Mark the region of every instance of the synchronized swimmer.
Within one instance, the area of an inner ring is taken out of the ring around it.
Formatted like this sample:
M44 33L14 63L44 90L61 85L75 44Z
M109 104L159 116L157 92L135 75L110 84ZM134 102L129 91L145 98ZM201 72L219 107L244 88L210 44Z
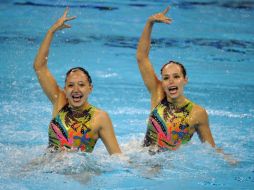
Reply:
M67 17L68 7L61 18L57 20L55 24L49 29L41 45L34 62L34 68L41 86L43 90L53 105L53 110L52 112L53 118L50 123L49 128L49 147L51 151L60 151L64 150L71 151L75 151L92 152L97 141L100 137L109 153L110 154L122 153L121 151L116 138L111 120L108 114L104 111L92 105L88 102L88 98L93 89L92 80L87 70L81 67L76 67L69 70L66 74L65 85L64 89L60 88L53 76L48 69L47 63L50 45L54 35L54 33L62 29L68 28L72 27L64 22L66 22L74 19L77 17Z
M191 140L191 138L195 132L197 132L202 142L208 142L213 148L215 145L209 125L207 113L205 109L189 100L184 95L184 87L188 81L186 70L181 63L174 61L170 61L161 67L161 80L157 77L150 60L149 55L151 40L151 34L154 23L162 23L169 24L173 21L165 15L169 11L169 7L161 13L150 16L147 21L139 42L137 50L137 60L141 75L148 90L151 96L151 113L149 117L146 135L144 142L145 147L153 145L162 149L176 150L181 144L184 144Z
M151 112L148 120L146 132L143 145L149 147L149 150L154 153L166 150L177 150L181 145L190 141L194 133L197 133L201 141L209 143L218 152L222 153L229 162L233 163L236 161L223 153L222 149L217 149L209 126L208 115L205 109L199 105L186 98L184 94L184 88L188 81L187 73L185 67L180 63L176 61L170 61L163 65L161 69L161 80L157 76L150 61L149 56L152 28L155 23L162 23L169 24L173 21L166 15L169 10L168 6L163 12L155 14L149 17L146 23L138 44L136 56L140 72L144 82L151 96ZM115 135L112 123L108 113L92 105L88 102L88 98L93 89L92 80L87 70L81 67L76 67L69 70L66 74L65 84L64 89L61 89L47 67L47 59L51 42L55 33L59 30L72 27L65 22L75 19L77 17L67 17L68 9L67 7L62 17L56 21L54 25L49 29L41 45L34 62L34 68L41 86L43 90L53 105L52 118L49 127L49 149L52 151L75 151L92 152L99 137L103 142L110 155L120 153L121 151Z

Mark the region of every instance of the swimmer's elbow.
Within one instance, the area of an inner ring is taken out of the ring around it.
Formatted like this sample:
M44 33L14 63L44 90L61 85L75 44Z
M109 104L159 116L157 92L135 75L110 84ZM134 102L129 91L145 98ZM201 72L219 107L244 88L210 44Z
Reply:
M43 68L45 68L47 64L43 63L46 61L41 61L35 60L33 66L33 68L36 73L40 72Z
M41 65L39 61L36 59L38 58L36 58L33 65L33 68L36 72L40 70L41 69Z
M47 55L43 55L40 53L38 53L34 61L33 67L35 71L38 71L46 67L47 65L48 60L48 56Z
M142 60L143 58L143 57L138 51L136 54L136 59L139 64Z
M36 62L34 62L33 67L34 71L36 71L36 73L39 69L38 63L37 65Z
M143 53L137 52L136 55L136 59L139 64L143 63L148 57L149 56L145 56Z

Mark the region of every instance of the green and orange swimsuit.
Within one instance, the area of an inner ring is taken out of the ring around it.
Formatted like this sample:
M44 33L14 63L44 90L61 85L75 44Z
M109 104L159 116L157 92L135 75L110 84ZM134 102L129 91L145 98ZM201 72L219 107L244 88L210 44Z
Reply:
M94 135L91 129L92 128L91 119L95 112L96 108L90 105L89 107L81 112L74 111L71 107L67 104L60 110L56 117L53 118L50 123L48 132L49 136L49 148L53 148L59 150L69 149L78 151L79 150L85 152L92 152L97 141L94 137Z
M182 144L187 143L192 138L193 134L190 129L189 122L189 116L192 109L194 105L194 103L188 100L181 107L177 107L172 103L168 102L166 98L165 98L151 111L148 122L146 135L144 141L144 146L156 145L162 150L166 149L175 150Z

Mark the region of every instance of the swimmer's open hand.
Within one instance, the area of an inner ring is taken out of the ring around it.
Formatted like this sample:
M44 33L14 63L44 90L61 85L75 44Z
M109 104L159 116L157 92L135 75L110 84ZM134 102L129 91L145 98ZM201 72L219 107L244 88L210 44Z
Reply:
M53 32L66 28L70 28L72 27L64 22L66 22L72 20L76 18L76 16L68 17L67 16L69 9L69 7L67 7L64 12L63 16L57 20L53 26L52 26L50 30Z
M232 155L227 154L223 156L226 161L231 165L233 166L238 164L240 162L231 156Z
M155 14L149 17L149 21L153 23L156 22L170 24L172 21L172 19L166 16L167 12L169 11L170 7L168 6L163 12Z
M230 165L234 166L232 165L236 165L240 162L234 158L231 154L228 154L224 153L223 149L219 148L216 148L216 152L222 154L223 157L225 161L227 161Z

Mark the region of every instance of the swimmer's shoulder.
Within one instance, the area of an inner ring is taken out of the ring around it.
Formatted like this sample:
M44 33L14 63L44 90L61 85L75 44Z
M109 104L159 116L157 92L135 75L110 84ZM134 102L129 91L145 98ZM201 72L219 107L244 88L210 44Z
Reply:
M96 120L103 121L105 119L109 118L109 114L104 110L100 108L96 107L92 105L91 106L94 110L94 117Z
M198 104L189 99L185 99L189 102L187 103L191 103L192 107L192 112L200 112L198 113L206 112L206 109Z
M58 94L56 95L55 96L56 99L54 104L53 105L53 114L52 112L53 117L53 119L66 104L67 104L68 100L67 101L66 96L63 90L61 89L60 89Z
M193 103L193 107L190 113L190 117L191 117L194 122L195 120L195 124L199 124L199 123L203 122L203 121L208 119L208 114L205 108L197 104L192 102Z
M199 105L194 103L193 106L193 111L197 113L198 114L207 114L207 112L205 108Z
M112 126L113 125L110 117L108 113L102 109L98 108L93 106L94 111L93 113L92 120L93 126L95 131L100 131L101 129L105 129Z

